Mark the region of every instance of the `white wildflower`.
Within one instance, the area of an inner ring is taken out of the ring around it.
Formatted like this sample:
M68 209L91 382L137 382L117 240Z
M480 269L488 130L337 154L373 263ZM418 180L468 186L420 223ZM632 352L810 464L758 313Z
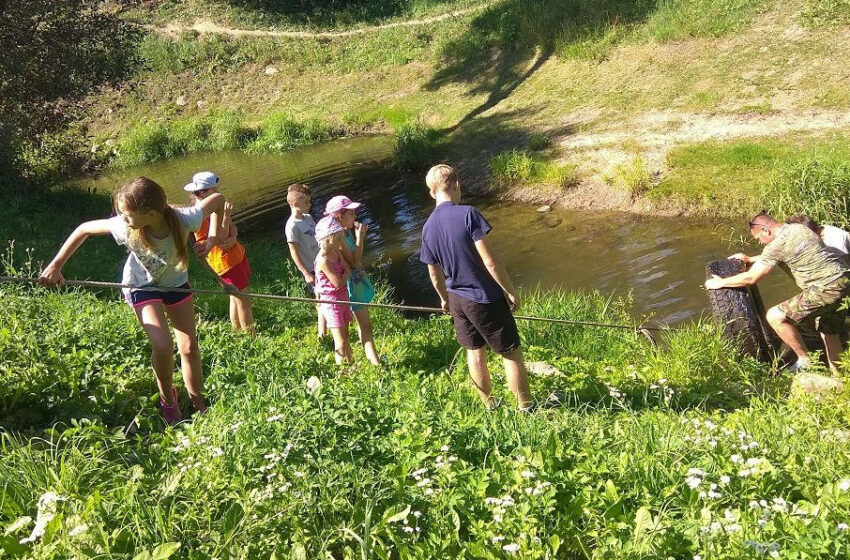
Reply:
M224 451L219 447L216 447L211 450L211 453L212 457L219 457L224 455Z
M517 554L520 548L519 544L514 543L510 543L503 546L502 549L507 552L511 554Z
M738 471L738 476L742 478L744 478L749 477L752 472L750 469L742 469Z
M268 422L272 422L280 420L284 418L285 417L281 414L276 414L278 415L274 415L267 417L266 421Z
M88 525L84 523L79 525L78 525L73 528L69 531L69 536L74 537L79 535L87 531L88 527Z
M450 449L451 448L447 445L443 445L440 449L440 451L444 452L448 452Z
M292 474L296 477L300 478L305 476L305 473L302 471L296 471Z
M691 489L695 489L701 484L702 480L702 479L696 476L691 476L686 479L686 483Z
M490 539L493 544L497 544L503 541L504 541L505 537L500 535L496 535L498 536L494 536Z
M741 528L741 526L740 525L736 523L732 523L725 526L725 531L728 533L738 532Z
M728 475L722 475L720 478L720 484L724 486L730 483L731 479Z
M778 497L773 499L772 510L780 512L785 512L788 510L787 503L782 497Z
M741 456L737 454L733 454L730 458L730 462L737 464L743 463L743 460Z
M66 501L67 497L61 496L52 491L48 491L41 495L37 504L37 512L36 523L30 536L19 541L23 544L34 542L43 536L49 523L57 516L57 505L59 502Z
M417 481L416 487L421 487L426 486L431 484L431 479L426 477L418 482Z
M311 376L306 382L306 387L310 393L316 393L321 387L322 383L320 379L316 376Z
M414 532L414 528L409 526L405 526L404 525L403 530L408 533L412 533Z
M521 476L525 478L535 478L537 474L532 471L528 470L524 470L523 472L522 470Z
M849 529L850 529L850 525L849 525L846 523L842 522L837 525L837 529L840 531L845 531Z
M850 490L850 479L844 479L839 482L838 488L842 491L846 491Z

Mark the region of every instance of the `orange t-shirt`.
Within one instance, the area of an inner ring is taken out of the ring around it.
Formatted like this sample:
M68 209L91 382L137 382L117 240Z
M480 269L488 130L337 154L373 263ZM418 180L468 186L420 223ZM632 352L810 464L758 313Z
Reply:
M223 250L217 246L213 247L206 257L207 261L216 273L220 275L224 274L244 260L245 256L245 248L237 241L229 250ZM203 243L208 237L209 224L210 218L206 217L203 221L199 229L196 233L196 240Z

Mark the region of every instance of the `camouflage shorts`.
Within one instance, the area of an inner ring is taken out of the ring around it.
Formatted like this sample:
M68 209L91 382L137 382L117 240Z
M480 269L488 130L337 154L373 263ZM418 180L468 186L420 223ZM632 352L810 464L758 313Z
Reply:
M816 331L826 334L840 334L847 311L838 309L844 298L850 296L850 278L843 277L828 287L811 287L806 289L801 293L779 304L778 308L785 314L788 319L796 323L801 323L814 318Z

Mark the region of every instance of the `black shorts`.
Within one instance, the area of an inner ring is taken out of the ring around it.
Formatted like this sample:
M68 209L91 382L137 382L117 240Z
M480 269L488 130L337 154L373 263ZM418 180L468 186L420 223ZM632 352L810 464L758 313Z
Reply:
M458 340L461 345L467 349L476 350L488 344L496 353L504 354L520 348L520 339L515 320L512 314L506 299L491 303L476 303L459 296L449 293L449 306Z

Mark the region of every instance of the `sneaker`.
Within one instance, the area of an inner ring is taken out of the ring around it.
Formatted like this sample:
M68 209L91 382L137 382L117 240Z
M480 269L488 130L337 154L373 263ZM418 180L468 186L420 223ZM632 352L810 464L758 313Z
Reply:
M176 387L172 386L173 396L173 404L170 406L166 405L164 401L160 398L160 408L163 418L168 425L174 425L178 423L182 420L182 417L179 406L178 395Z
M537 411L538 407L537 403L533 403L525 407L520 407L518 408L518 412L525 414L531 414Z
M800 373L809 369L811 365L809 361L798 360L793 364L785 369L785 371L793 375Z
M495 397L490 396L485 405L488 412L492 412L500 408L501 404L501 400Z

